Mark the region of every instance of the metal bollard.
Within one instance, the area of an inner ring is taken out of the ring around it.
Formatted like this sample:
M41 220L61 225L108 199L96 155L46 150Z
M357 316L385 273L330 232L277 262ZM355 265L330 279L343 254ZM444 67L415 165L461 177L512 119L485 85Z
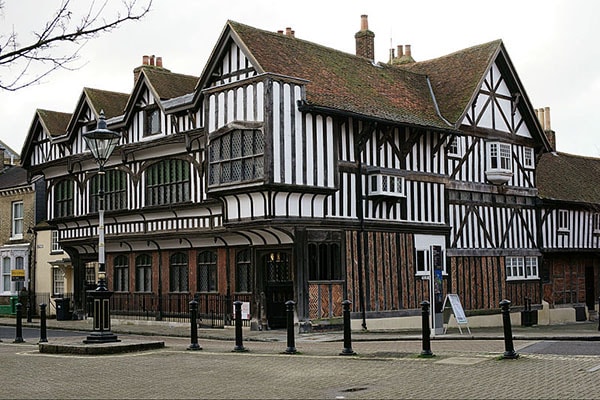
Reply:
M294 308L295 302L289 299L286 303L287 321L287 347L285 351L286 354L296 354L297 352L295 345L294 328Z
M26 319L28 323L31 323L32 321L32 310L31 303L28 299L28 303L26 309L26 315L27 315Z
M16 307L16 337L14 341L14 343L20 343L24 342L22 331L22 304L17 302Z
M347 300L342 301L343 309L343 315L344 337L344 347L340 355L354 355L357 354L353 351L351 341L351 334L350 313L350 309L351 301Z
M513 343L512 330L511 324L509 307L511 303L509 300L505 299L500 302L502 310L502 314L504 333L505 351L502 357L504 359L515 359L519 357L518 353L515 352Z
M39 343L44 343L48 342L47 337L47 328L46 313L46 309L47 305L45 303L41 303L43 304L40 304L40 338Z
M598 331L600 331L600 298L599 296L598 303Z
M188 346L187 350L202 350L198 343L198 330L197 323L198 303L195 299L189 302L190 308L190 315L191 337L191 342L190 346Z
M421 357L432 357L433 355L431 348L430 334L431 335L429 320L429 310L430 304L428 301L424 301L421 303L422 309L422 350L420 354Z
M241 309L243 302L239 301L234 301L235 313L235 346L233 351L238 352L244 352L248 350L243 346L242 329L242 313Z

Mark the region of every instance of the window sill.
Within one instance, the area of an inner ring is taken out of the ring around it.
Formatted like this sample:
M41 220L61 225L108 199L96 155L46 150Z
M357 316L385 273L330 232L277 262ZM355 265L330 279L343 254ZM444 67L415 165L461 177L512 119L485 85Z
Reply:
M540 280L540 278L538 277L507 277L506 280L507 282L524 281L533 281Z

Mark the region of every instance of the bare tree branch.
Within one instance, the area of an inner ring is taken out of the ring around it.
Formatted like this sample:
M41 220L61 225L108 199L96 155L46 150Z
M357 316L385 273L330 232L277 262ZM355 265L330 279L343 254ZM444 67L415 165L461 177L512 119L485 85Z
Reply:
M11 32L0 36L0 67L11 68L10 79L0 74L0 90L15 91L36 83L57 69L75 69L70 67L74 61L78 59L81 48L87 41L100 35L111 31L126 22L141 20L150 10L153 0L144 0L145 4L138 7L138 0L123 0L123 12L118 12L109 19L106 18L108 0L104 0L98 7L96 0L92 0L86 13L79 18L75 17L70 6L71 0L62 0L59 8L50 20L46 22L41 30L33 32L34 40L29 43L21 45L18 40L18 34L13 28ZM61 43L71 43L78 46L65 54L56 51L56 46ZM42 65L42 71L34 73L32 77L28 75L34 65ZM4 9L5 3L0 0L0 12Z

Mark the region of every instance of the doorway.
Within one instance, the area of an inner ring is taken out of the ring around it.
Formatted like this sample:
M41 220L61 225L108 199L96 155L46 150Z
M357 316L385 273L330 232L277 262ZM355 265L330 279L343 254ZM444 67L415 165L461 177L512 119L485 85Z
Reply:
M264 267L265 276L266 313L269 327L273 329L285 328L287 323L286 302L294 299L293 280L293 276L292 267L290 261L291 256L288 252L274 251L263 255L262 259Z
M585 267L585 289L586 303L589 312L594 311L595 309L595 303L596 299L595 292L594 267L589 265Z

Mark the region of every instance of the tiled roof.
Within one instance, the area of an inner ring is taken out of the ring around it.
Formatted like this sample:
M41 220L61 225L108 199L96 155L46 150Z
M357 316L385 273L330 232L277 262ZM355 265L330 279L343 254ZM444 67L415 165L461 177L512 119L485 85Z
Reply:
M129 94L89 88L84 88L85 93L92 105L95 111L99 114L102 109L104 111L106 118L111 118L117 116L122 115L128 100Z
M550 200L555 200L590 203L600 205L600 159L573 155L562 153L546 153L541 156L537 169L536 185L538 189L540 198Z
M151 86L152 86L160 98L162 100L175 98L186 94L193 93L198 79L198 77L188 75L173 73L163 69L163 70L155 68L143 68L143 72Z
M69 122L71 118L72 114L68 113L59 112L48 110L39 109L36 111L42 124L47 131L48 135L52 137L60 136L65 134Z
M27 172L24 168L17 166L14 166L7 168L2 172L0 174L0 190L23 186L27 184Z
M230 27L258 63L257 68L259 73L268 72L307 80L306 93L307 102L312 105L331 108L396 122L446 129L450 127L437 114L425 75L386 65L373 64L370 60L279 33L265 31L232 21L227 21Z
M501 39L461 50L445 56L430 60L409 64L398 65L399 68L428 75L430 79L441 113L449 122L456 123L468 105L487 69L497 54L502 44Z

